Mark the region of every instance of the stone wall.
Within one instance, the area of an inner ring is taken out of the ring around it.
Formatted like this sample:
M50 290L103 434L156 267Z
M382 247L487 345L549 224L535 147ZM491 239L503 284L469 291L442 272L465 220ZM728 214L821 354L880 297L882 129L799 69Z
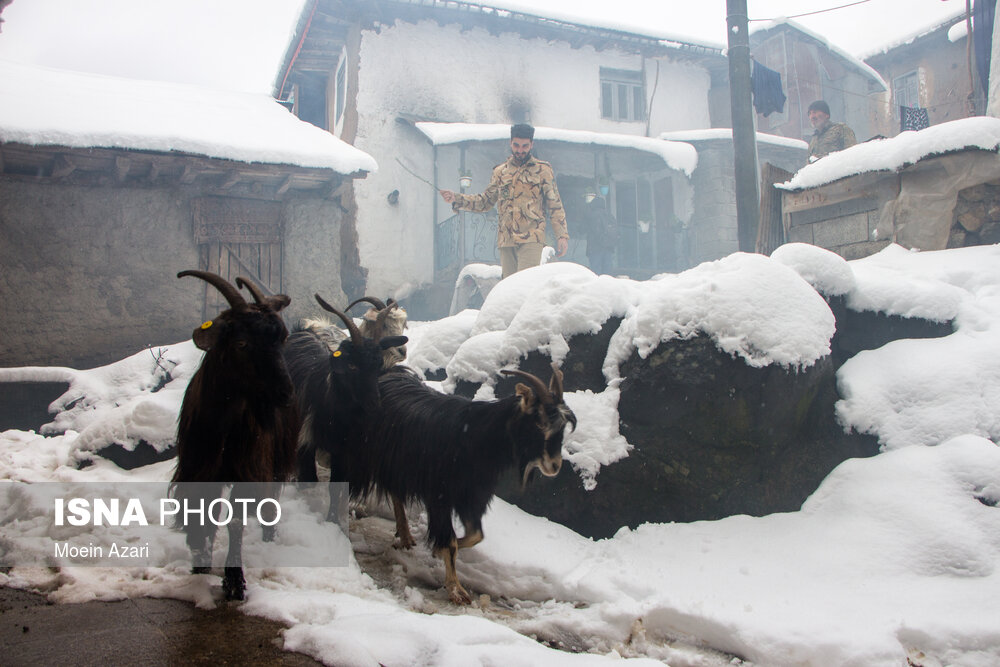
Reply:
M199 267L199 250L192 233L192 200L202 194L198 188L167 188L93 187L0 181L0 366L57 365L86 368L122 359L146 347L182 341L202 320L202 293L193 279L177 280L177 271ZM327 200L294 200L283 205L282 216L286 231L283 288L293 299L288 319L315 311L312 293L319 290L333 303L343 302L339 273L339 207Z
M174 278L179 270L198 267L197 248L192 237L190 200L177 192L164 189L104 189L5 182L0 184L0 305L3 323L0 346L0 366L45 365L90 366L125 357L149 345L176 342L189 336L201 315L200 293Z
M959 192L955 210L955 221L949 237L948 247L953 248L1000 243L1000 179L964 189Z

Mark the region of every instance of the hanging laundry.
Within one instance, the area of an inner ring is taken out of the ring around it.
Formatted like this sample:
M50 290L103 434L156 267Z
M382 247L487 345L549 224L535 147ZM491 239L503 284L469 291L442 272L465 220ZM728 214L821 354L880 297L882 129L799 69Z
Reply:
M786 97L782 89L780 73L770 69L754 60L751 81L753 96L753 104L756 111L766 117L773 112L783 112Z
M917 130L927 129L930 125L928 111L926 108L900 106L900 131Z

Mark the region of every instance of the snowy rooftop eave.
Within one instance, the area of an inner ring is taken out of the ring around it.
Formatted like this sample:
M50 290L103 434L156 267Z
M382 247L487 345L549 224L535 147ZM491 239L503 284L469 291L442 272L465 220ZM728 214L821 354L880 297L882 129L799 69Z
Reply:
M804 34L822 44L831 52L848 62L861 73L869 78L880 87L882 91L889 91L888 84L877 71L862 60L848 53L830 42L820 35L811 31L795 21L785 18L780 18L772 21L764 22L751 28L750 33L764 32L785 25Z
M732 128L709 128L708 129L673 131L661 133L658 137L663 140L672 141L691 142L721 140L732 141ZM789 148L808 150L808 143L802 140L758 132L756 132L756 142Z
M281 164L330 170L343 175L360 175L378 170L374 158L317 127L300 120L266 94L232 92L181 84L128 79L53 69L0 60L0 142L42 146L63 146L77 148L112 148L189 154L249 163Z
M824 185L853 175L882 171L898 171L927 157L969 149L975 149L996 152L1000 149L1000 119L991 117L972 117L935 125L923 130L904 132L892 138L868 141L831 154L802 168L787 182L775 186L784 190L795 191Z
M697 165L697 151L692 145L680 142L630 135L541 127L536 127L534 139L540 142L549 141L632 149L652 154L661 158L668 167L683 172L690 177ZM510 124L484 124L416 122L415 126L435 145L455 144L464 142L510 140Z
M867 50L859 55L862 59L867 60L886 53L897 48L908 45L949 25L950 27L948 36L951 41L956 41L967 36L964 32L952 39L951 30L960 25L965 25L965 9L963 5L963 8L944 21L938 20L932 24L926 25L907 35L894 37L891 41Z

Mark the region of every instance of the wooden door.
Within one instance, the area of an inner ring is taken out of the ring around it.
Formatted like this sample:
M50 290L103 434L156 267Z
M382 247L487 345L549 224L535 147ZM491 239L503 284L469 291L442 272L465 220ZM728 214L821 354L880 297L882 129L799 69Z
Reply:
M193 201L194 235L199 248L199 263L201 269L218 274L233 283L238 276L248 278L257 284L266 295L282 293L282 246L281 204L277 202L219 197L203 197ZM202 314L206 320L229 306L218 290L206 287Z

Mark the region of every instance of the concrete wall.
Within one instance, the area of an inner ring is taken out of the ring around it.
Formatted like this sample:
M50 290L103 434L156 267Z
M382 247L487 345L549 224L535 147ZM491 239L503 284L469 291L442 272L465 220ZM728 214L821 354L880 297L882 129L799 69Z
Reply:
M192 198L202 195L199 190L166 188L97 188L0 181L0 347L0 366L57 365L86 368L122 358L149 346L174 343L188 338L201 321L203 284L195 278L176 279L177 271L199 267L198 249L192 234ZM285 204L282 214L286 231L284 289L294 299L286 320L315 312L312 292L321 291L331 303L344 303L339 274L339 210L332 202L303 200Z
M737 223L733 145L731 140L714 139L701 141L690 141L698 149L698 165L691 179L694 195L693 212L687 226L690 265L721 258L739 250ZM758 142L758 157L760 165L768 162L791 172L795 172L805 164L806 149Z

